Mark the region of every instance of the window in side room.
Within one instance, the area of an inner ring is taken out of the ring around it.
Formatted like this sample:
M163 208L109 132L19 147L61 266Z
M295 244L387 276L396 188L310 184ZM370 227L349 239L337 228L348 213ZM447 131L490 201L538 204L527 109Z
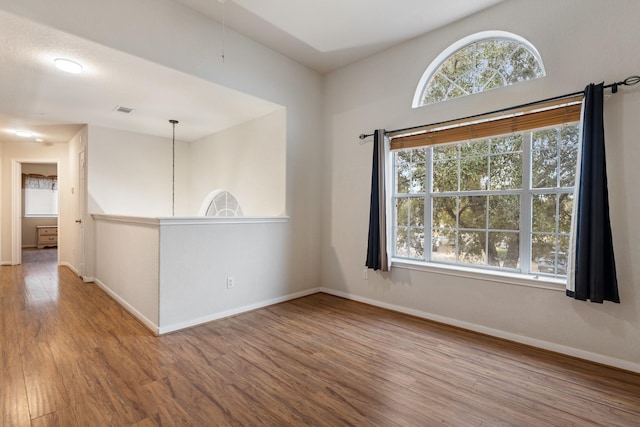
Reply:
M29 174L23 175L25 217L58 217L58 181L56 176L48 176Z

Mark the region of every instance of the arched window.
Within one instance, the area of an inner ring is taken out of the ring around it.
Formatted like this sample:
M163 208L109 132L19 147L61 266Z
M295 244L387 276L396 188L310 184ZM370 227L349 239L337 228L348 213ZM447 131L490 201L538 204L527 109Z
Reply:
M200 209L199 214L200 216L233 217L243 216L243 211L237 199L229 192L225 190L215 190L207 195Z
M429 65L418 85L413 102L413 108L417 107L513 84L520 82L546 76L542 60L536 48L524 38L511 33L500 31L487 31L471 35L460 40L447 48Z

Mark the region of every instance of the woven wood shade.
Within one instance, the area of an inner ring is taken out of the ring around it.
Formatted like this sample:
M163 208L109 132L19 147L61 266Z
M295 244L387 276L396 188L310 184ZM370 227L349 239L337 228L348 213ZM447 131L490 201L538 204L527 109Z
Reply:
M494 115L476 117L472 123L465 123L460 120L456 120L416 129L420 132L402 136L395 136L391 134L391 150L398 150L412 148L491 137L575 122L580 120L581 104L582 96L559 100L553 104L541 105L500 113L503 117L507 113L508 117L499 118ZM543 110L539 108L548 108Z

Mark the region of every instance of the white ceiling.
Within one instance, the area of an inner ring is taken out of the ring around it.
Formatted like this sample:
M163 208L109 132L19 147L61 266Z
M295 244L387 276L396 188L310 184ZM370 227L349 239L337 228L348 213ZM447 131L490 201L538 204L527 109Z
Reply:
M402 42L441 27L499 3L504 0L217 0L176 0L220 22L224 20L227 26L321 73L329 72Z
M29 130L47 143L68 142L85 123L152 135L169 137L172 133L168 119L180 120L176 133L179 140L192 141L239 123L268 113L282 107L212 83L0 11L0 94L0 141L26 141L12 132L21 129ZM221 22L224 13L226 26L322 73L330 71L488 7L502 0L213 0L174 0ZM55 57L66 57L80 61L86 67L81 75L64 74L52 65ZM134 112L128 115L113 111L118 106L133 108Z
M196 140L247 120L267 114L281 107L277 105L100 45L5 13L0 11L0 33L3 41L0 45L0 141L28 141L15 135L14 130L29 130L46 143L68 142L85 123L156 136L171 137L170 119L179 120L176 130L177 139L188 141ZM53 60L58 57L66 57L82 63L85 68L81 74L69 74L55 68ZM130 115L114 111L117 105L135 109Z

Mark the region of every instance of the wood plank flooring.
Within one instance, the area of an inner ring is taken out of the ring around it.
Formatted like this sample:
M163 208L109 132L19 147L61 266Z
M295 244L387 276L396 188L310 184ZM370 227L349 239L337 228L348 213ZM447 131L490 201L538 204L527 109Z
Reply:
M640 426L640 376L322 294L318 294L160 337L155 337L95 285L82 283L70 270L56 266L56 249L25 251L22 266L0 268L0 425L7 426L294 426L305 425L328 426L504 426Z

